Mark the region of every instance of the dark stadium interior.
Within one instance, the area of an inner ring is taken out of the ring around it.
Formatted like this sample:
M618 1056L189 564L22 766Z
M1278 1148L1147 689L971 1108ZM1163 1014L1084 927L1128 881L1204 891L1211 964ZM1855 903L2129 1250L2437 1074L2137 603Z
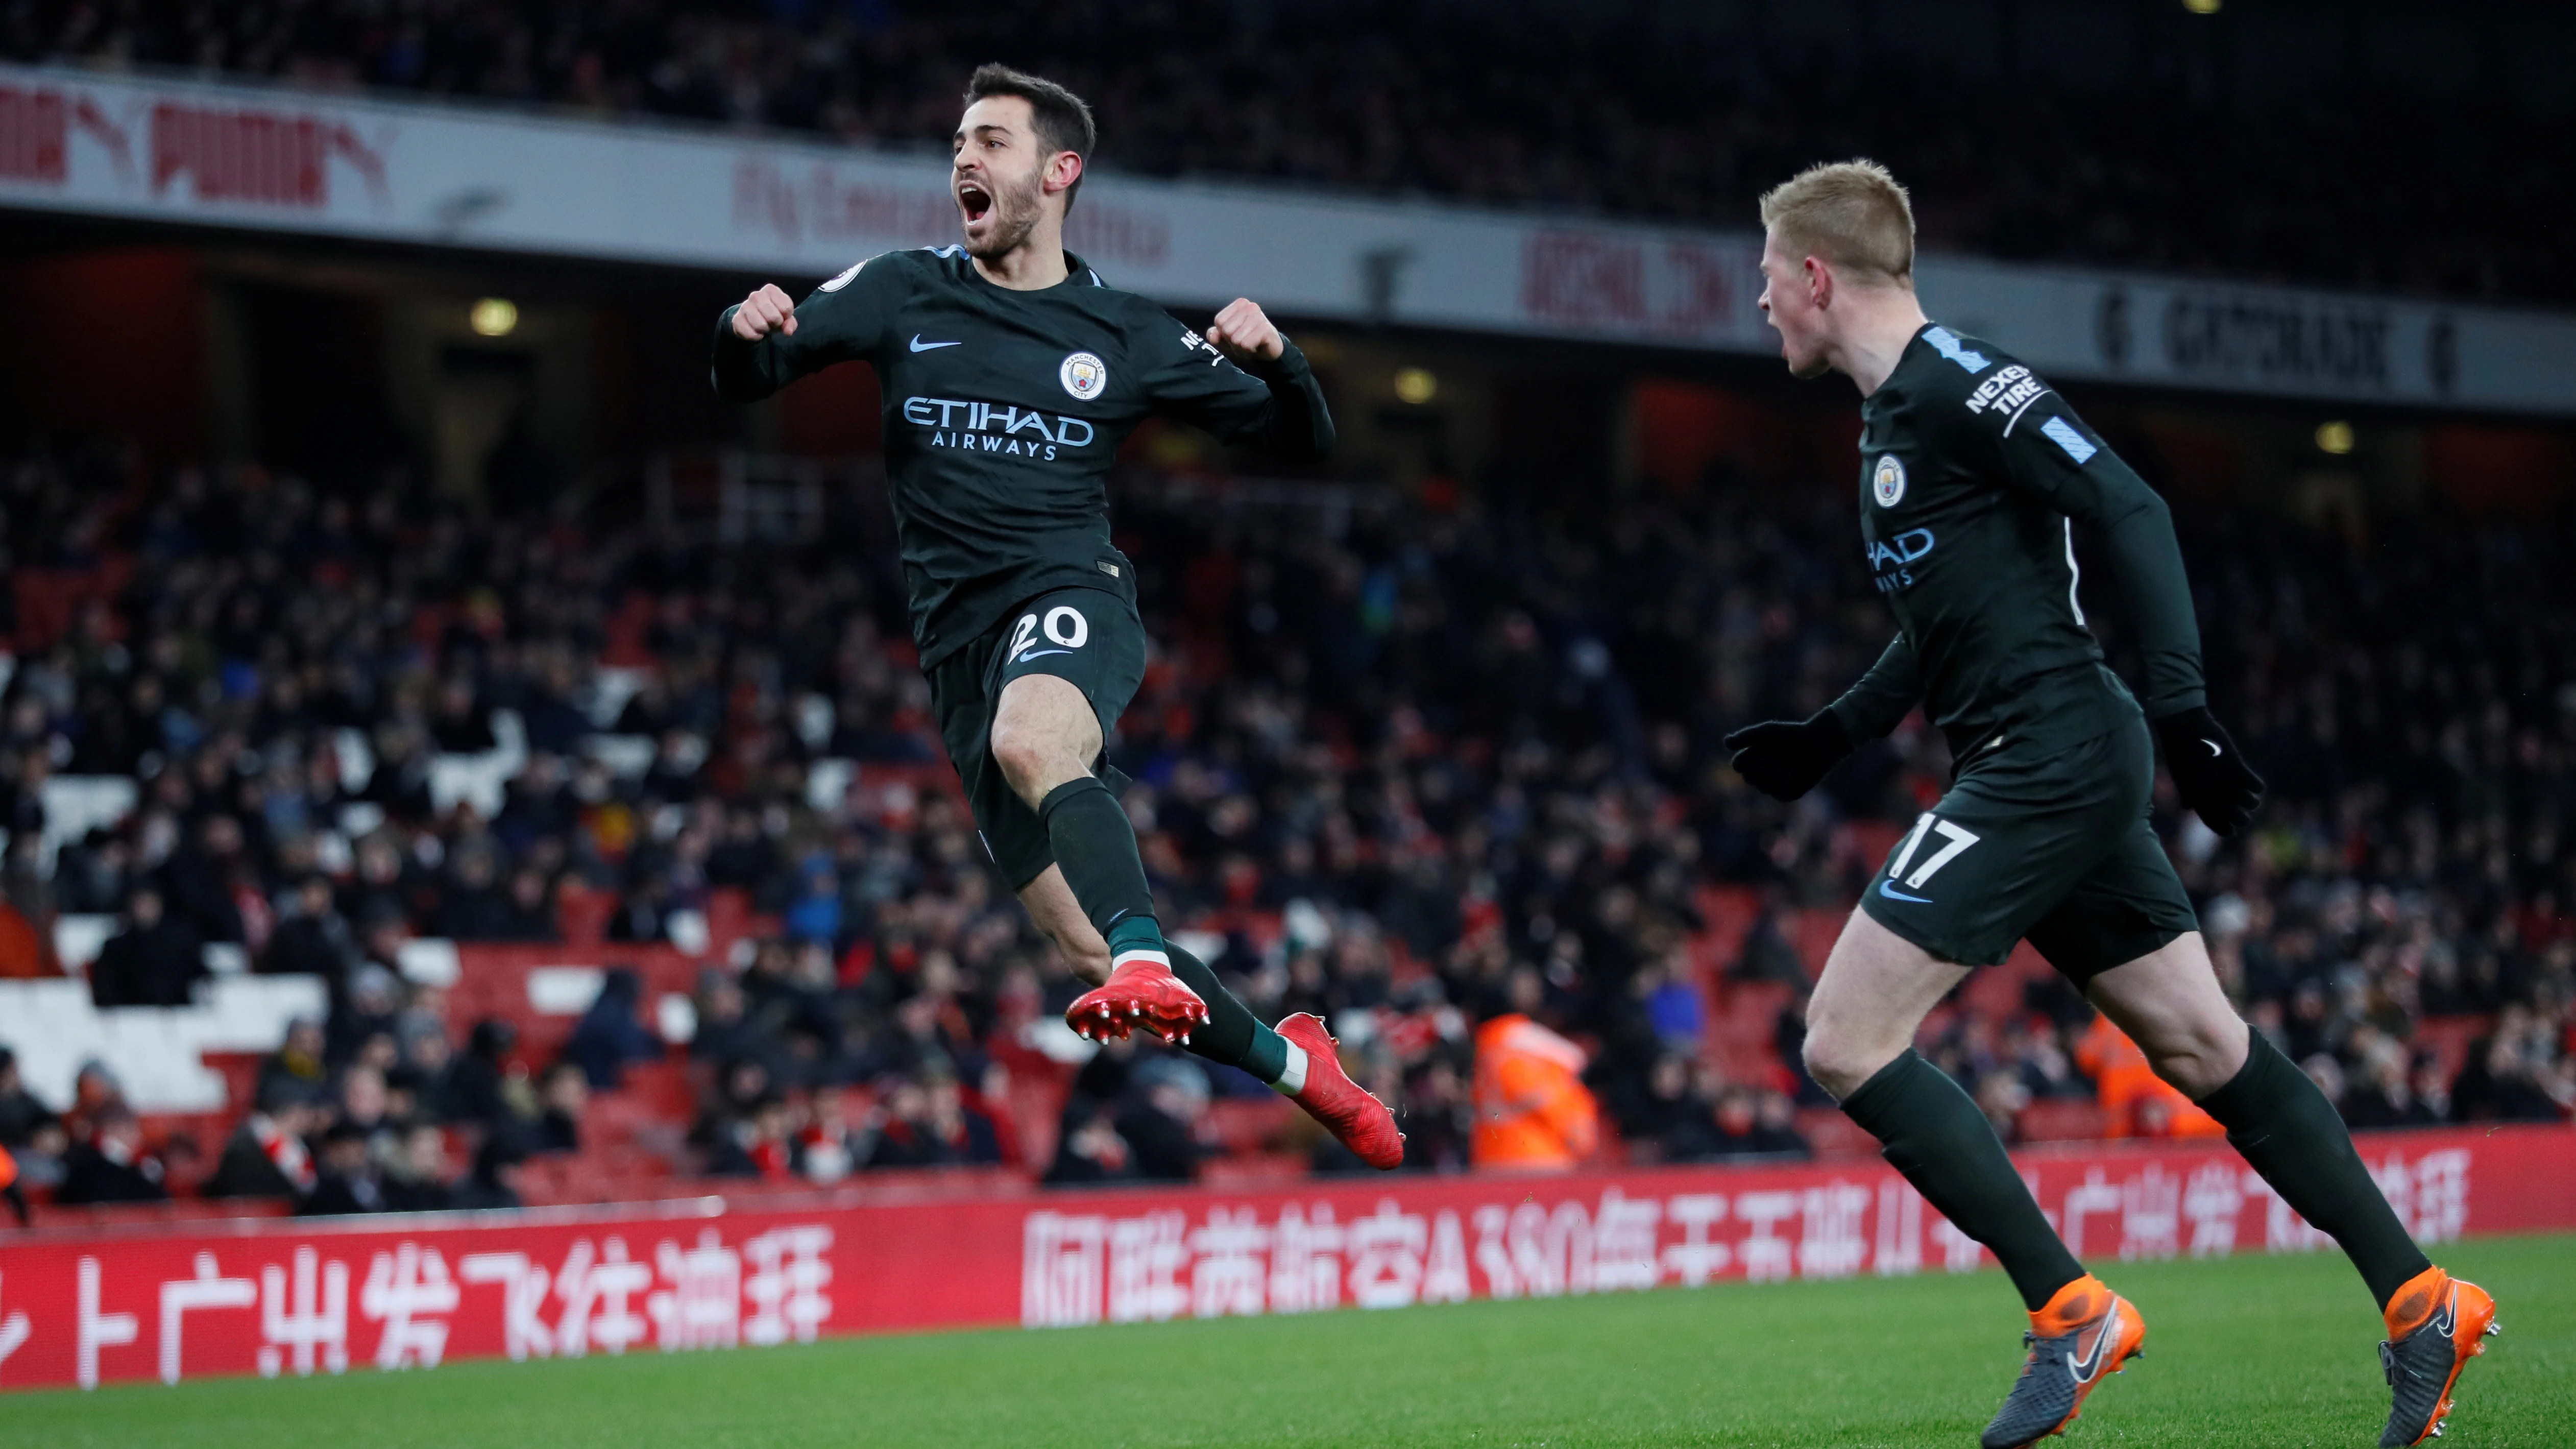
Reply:
M0 1138L48 1202L285 1190L235 1150L262 1124L367 1142L385 1198L320 1208L614 1200L715 1174L782 1191L857 1170L1256 1182L1357 1167L1256 1082L1155 1048L1118 1047L1077 1065L1036 1033L1079 989L987 867L926 712L884 512L873 379L849 367L742 410L705 388L707 322L758 278L15 216L0 246L0 452L1 830L28 957L0 975L51 974L57 917L115 918L88 980L100 1007L185 1003L219 943L257 973L319 976L328 1019L225 1071L223 1111L145 1117L150 1176L98 1166L120 1088L103 1068L64 1101L0 1073ZM1523 1009L1590 1045L1615 1153L1637 1163L1867 1150L1796 1064L1801 1002L1859 887L1949 777L1946 748L1919 716L1794 807L1753 793L1717 742L1739 724L1813 712L1874 659L1892 628L1851 538L1852 396L1761 359L1291 319L1331 394L1346 446L1307 476L1156 426L1129 445L1113 505L1158 652L1115 749L1165 916L1260 1013L1331 1012L1363 1082L1400 1107L1415 1170L1464 1168L1476 1025ZM1915 182L1929 248L2499 302L2564 304L2576 104L2558 69L2573 22L2545 6L2297 5L2206 34L2176 5L1625 4L1399 5L1064 6L950 13L888 0L753 5L125 4L0 6L0 52L899 142L945 134L967 64L994 53L1048 69L1095 97L1112 166L1746 228L1756 192L1807 160L1870 148ZM2214 705L2273 784L2258 830L2221 843L2161 792L2157 811L2231 993L2360 1128L2569 1117L2576 1092L2576 645L2562 562L2576 546L2576 432L2553 420L2072 385L2086 416L2174 505L2203 621ZM2195 1130L2123 1069L2088 1008L2026 950L1939 1009L1922 1041L2015 1143ZM634 967L586 1008L549 1017L414 978L419 941L579 946ZM130 777L140 806L43 857L46 780ZM486 810L451 761L519 752ZM484 297L517 299L504 336L468 324ZM1538 89L1532 55L1578 79Z
M1915 180L1927 245L2020 259L2138 266L2485 299L2568 302L2559 238L2568 231L2576 110L2564 73L2576 26L2564 7L2510 0L2444 6L2304 0L2210 18L2154 1L1617 0L1011 5L959 8L864 0L592 5L349 1L211 6L164 0L23 0L0 15L0 55L289 78L300 85L384 88L604 118L663 117L914 145L946 135L966 72L993 57L1058 76L1091 99L1105 123L1105 163L1153 175L1250 176L1388 193L1731 225L1775 179L1822 156L1867 152Z

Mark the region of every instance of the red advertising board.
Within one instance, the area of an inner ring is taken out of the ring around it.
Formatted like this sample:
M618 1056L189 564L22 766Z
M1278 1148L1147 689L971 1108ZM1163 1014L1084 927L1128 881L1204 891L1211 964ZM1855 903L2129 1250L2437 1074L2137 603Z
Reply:
M818 1198L810 1207L733 1212L714 1198L636 1208L320 1221L265 1220L0 1238L0 1387L19 1388L207 1375L427 1368L456 1357L532 1358L769 1346L832 1334L1017 1323L1032 1327L1633 1290L1666 1285L1974 1270L1984 1258L1888 1169L1867 1159L1818 1165L1643 1170L1540 1179L1488 1177L1323 1180L1276 1192L1117 1191L875 1203ZM2097 1261L2312 1249L2326 1244L2221 1144L2178 1144L2030 1152L2018 1158L2041 1203L2079 1254ZM2389 1134L2363 1139L2362 1156L2418 1239L2576 1226L2576 1132L2550 1126Z

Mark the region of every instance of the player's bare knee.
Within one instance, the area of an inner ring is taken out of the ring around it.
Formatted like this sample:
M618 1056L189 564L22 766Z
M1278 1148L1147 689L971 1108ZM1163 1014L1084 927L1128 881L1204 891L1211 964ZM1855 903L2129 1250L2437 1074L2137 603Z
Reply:
M2183 1028L2175 1031L2152 1045L2142 1045L2152 1068L2161 1079L2196 1100L2224 1085L2243 1064L2245 1052L2241 1025L2235 1034L2213 1025L2210 1029Z
M1040 732L1021 728L1006 720L995 723L990 737L991 754L1013 791L1033 807L1064 778L1073 778L1060 768L1059 751Z
M1811 1021L1809 1031L1802 1045L1802 1060L1809 1075L1838 1101L1847 1098L1900 1052L1880 1052L1829 1021Z

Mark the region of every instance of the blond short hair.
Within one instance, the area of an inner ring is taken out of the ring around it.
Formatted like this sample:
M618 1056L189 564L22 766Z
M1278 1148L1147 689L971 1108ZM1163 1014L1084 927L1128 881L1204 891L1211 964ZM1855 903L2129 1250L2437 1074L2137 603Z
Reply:
M1838 267L1910 284L1914 252L1914 223L1908 194L1885 167L1867 158L1812 166L1760 197L1761 223L1796 258L1816 256Z

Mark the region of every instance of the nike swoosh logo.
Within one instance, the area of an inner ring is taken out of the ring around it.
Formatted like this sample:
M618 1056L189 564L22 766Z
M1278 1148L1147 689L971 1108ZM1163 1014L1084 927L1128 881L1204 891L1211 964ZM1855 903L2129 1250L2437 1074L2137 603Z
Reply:
M941 341L925 343L917 333L910 339L909 350L916 353L948 347L962 345L962 340L954 341Z
M1933 902L1928 898L1909 894L1896 890L1892 881L1882 880L1879 885L1880 894L1889 898L1902 901L1928 904Z
M1075 652L1069 649L1052 649L1040 651L1027 652L1015 657L1014 662L1020 662L1031 659L1053 655L1068 655Z
M2431 1320L2430 1325L2438 1335L2446 1339L2454 1335L2456 1324L2456 1288L2445 1300L2441 1313Z
M2204 739L2203 743L2211 752L2214 758L2223 755L2223 749L2216 741Z
M2088 1383L2099 1374L2105 1360L2105 1347L2117 1338L2120 1327L2119 1308L2116 1300L2105 1319L2103 1326L2086 1358L2081 1360L2071 1353L2067 1355L2068 1368L2078 1384Z

